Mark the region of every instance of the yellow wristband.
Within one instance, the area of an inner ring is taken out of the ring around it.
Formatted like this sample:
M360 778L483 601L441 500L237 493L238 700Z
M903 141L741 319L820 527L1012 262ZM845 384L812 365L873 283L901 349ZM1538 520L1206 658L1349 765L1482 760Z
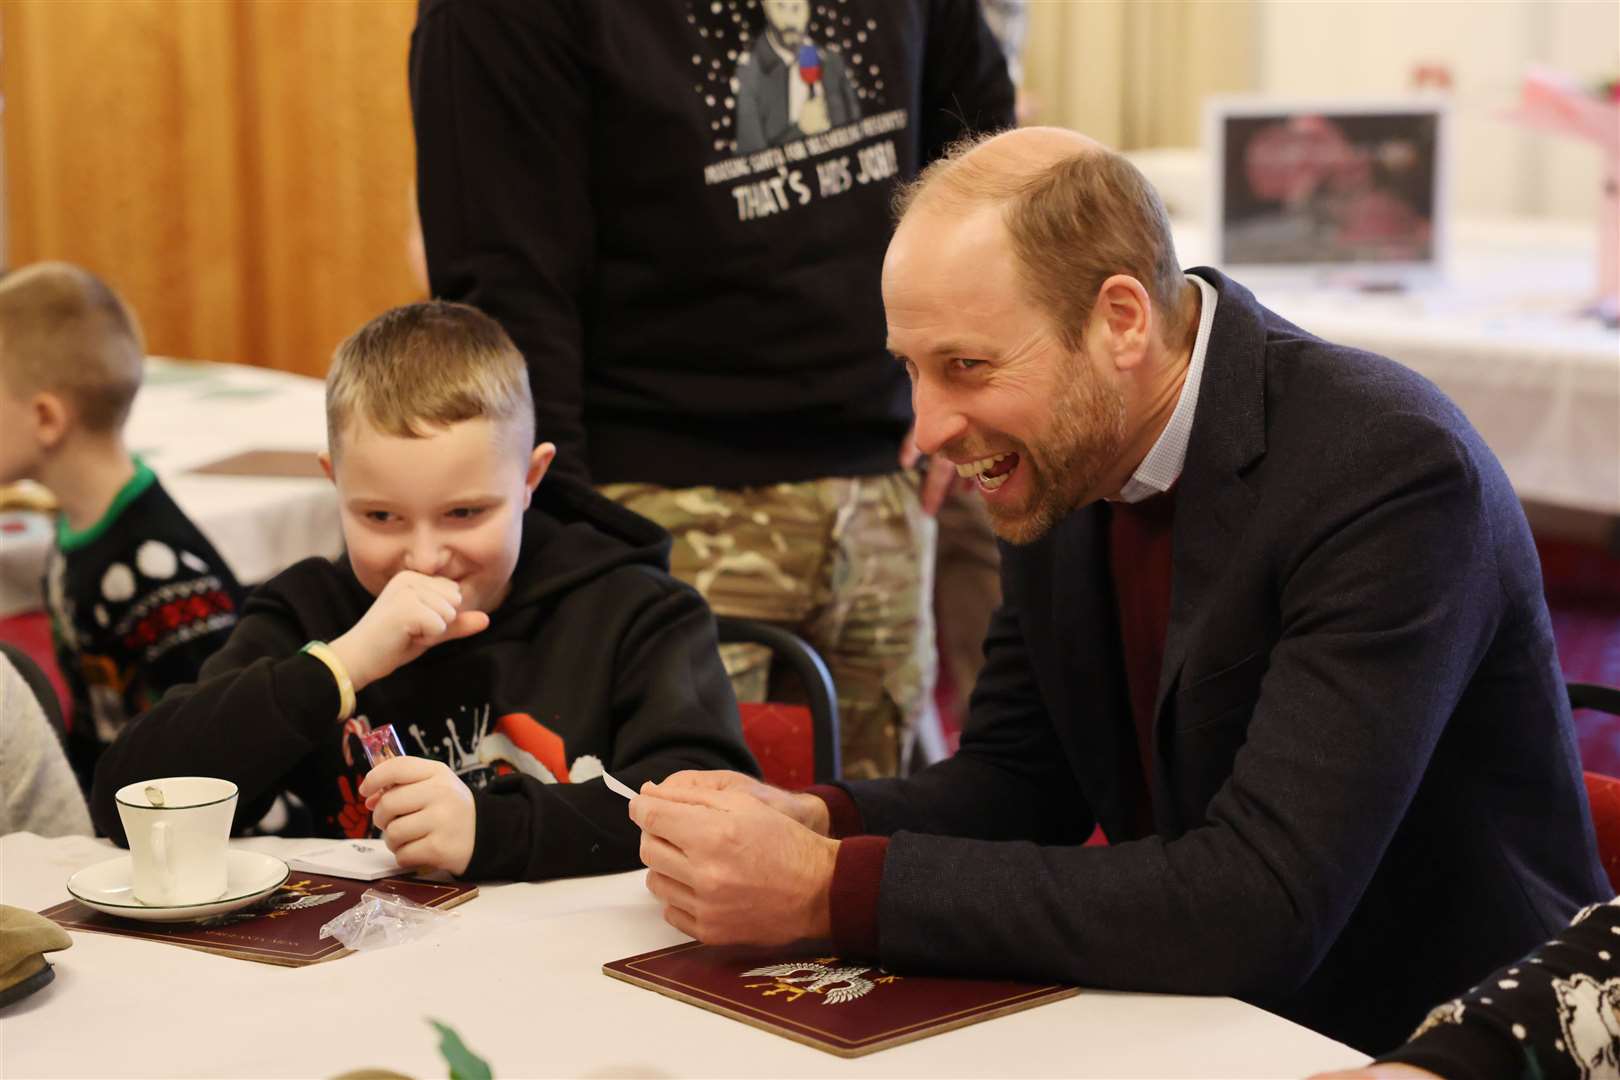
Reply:
M340 697L339 722L344 722L353 715L356 707L356 697L352 681L342 661L327 643L316 640L306 644L300 651L316 658L328 668L336 681Z

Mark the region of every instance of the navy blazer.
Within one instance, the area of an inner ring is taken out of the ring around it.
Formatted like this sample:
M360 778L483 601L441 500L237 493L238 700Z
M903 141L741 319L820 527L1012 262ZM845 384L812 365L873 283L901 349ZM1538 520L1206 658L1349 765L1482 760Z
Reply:
M878 917L882 963L895 970L977 971L1121 989L1238 996L1371 1053L1399 1044L1431 1007L1559 931L1578 906L1607 898L1534 548L1521 508L1497 461L1455 406L1422 377L1386 359L1320 341L1260 306L1250 292L1211 269L1198 270L1220 293L1174 518L1171 617L1154 721L1151 793L1158 834L1097 849L1080 846L1098 822L1111 837L1126 836L1139 773L1108 561L1105 508L1084 506L1030 546L1003 546L1004 602L993 621L959 754L906 780L846 784L870 832L892 836L883 867Z

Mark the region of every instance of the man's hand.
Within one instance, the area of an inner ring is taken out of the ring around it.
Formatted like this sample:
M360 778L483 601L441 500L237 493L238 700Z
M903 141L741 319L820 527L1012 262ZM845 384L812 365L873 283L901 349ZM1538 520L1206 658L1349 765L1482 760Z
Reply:
M489 614L478 611L460 611L461 589L454 581L403 570L388 582L364 616L346 633L328 644L343 663L356 690L387 676L434 645L478 633L489 625Z
M831 933L829 894L839 842L820 836L760 800L736 790L669 789L646 784L630 805L630 817L642 828L641 858L649 868L647 887L664 905L664 917L672 926L705 943L777 945L809 938L827 938Z
M936 515L950 490L952 484L960 480L952 463L941 455L929 456L926 471L919 494L922 509L930 516ZM923 455L915 442L915 422L903 440L899 458L902 469L908 470L914 468ZM961 481L965 488L969 481Z
M643 785L643 791L651 787L664 798L685 799L684 793L730 791L753 797L823 837L830 835L830 818L826 802L813 794L789 792L772 786L741 773L722 770L707 771L685 770L672 775L655 785Z
M445 870L458 876L465 871L473 853L476 830L476 809L470 790L445 764L430 759L408 756L391 758L370 769L359 789L387 845L403 868L426 867Z

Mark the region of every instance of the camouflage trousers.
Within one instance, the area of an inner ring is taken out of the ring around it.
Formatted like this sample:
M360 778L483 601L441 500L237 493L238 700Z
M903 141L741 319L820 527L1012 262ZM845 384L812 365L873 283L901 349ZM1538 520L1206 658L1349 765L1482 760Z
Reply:
M976 492L953 484L938 512L937 560L933 600L940 659L949 673L955 697L951 704L959 718L966 716L968 700L984 662L983 645L992 616L1001 599L999 551L984 501Z
M702 487L672 489L643 484L609 484L599 488L605 496L663 525L673 535L672 572L701 591L715 612L780 624L809 641L822 655L835 681L840 715L843 776L854 780L894 775L934 681L936 660L931 604L935 524L921 509L916 475L898 472L872 477L838 478L737 489ZM763 700L768 656L759 646L727 646L721 649L740 701Z

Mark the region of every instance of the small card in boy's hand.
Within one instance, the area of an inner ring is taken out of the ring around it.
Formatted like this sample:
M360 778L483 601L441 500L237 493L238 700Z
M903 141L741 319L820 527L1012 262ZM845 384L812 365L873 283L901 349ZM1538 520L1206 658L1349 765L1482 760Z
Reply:
M381 839L360 839L336 842L304 852L286 861L290 869L349 879L369 881L409 873L400 867L393 854Z

